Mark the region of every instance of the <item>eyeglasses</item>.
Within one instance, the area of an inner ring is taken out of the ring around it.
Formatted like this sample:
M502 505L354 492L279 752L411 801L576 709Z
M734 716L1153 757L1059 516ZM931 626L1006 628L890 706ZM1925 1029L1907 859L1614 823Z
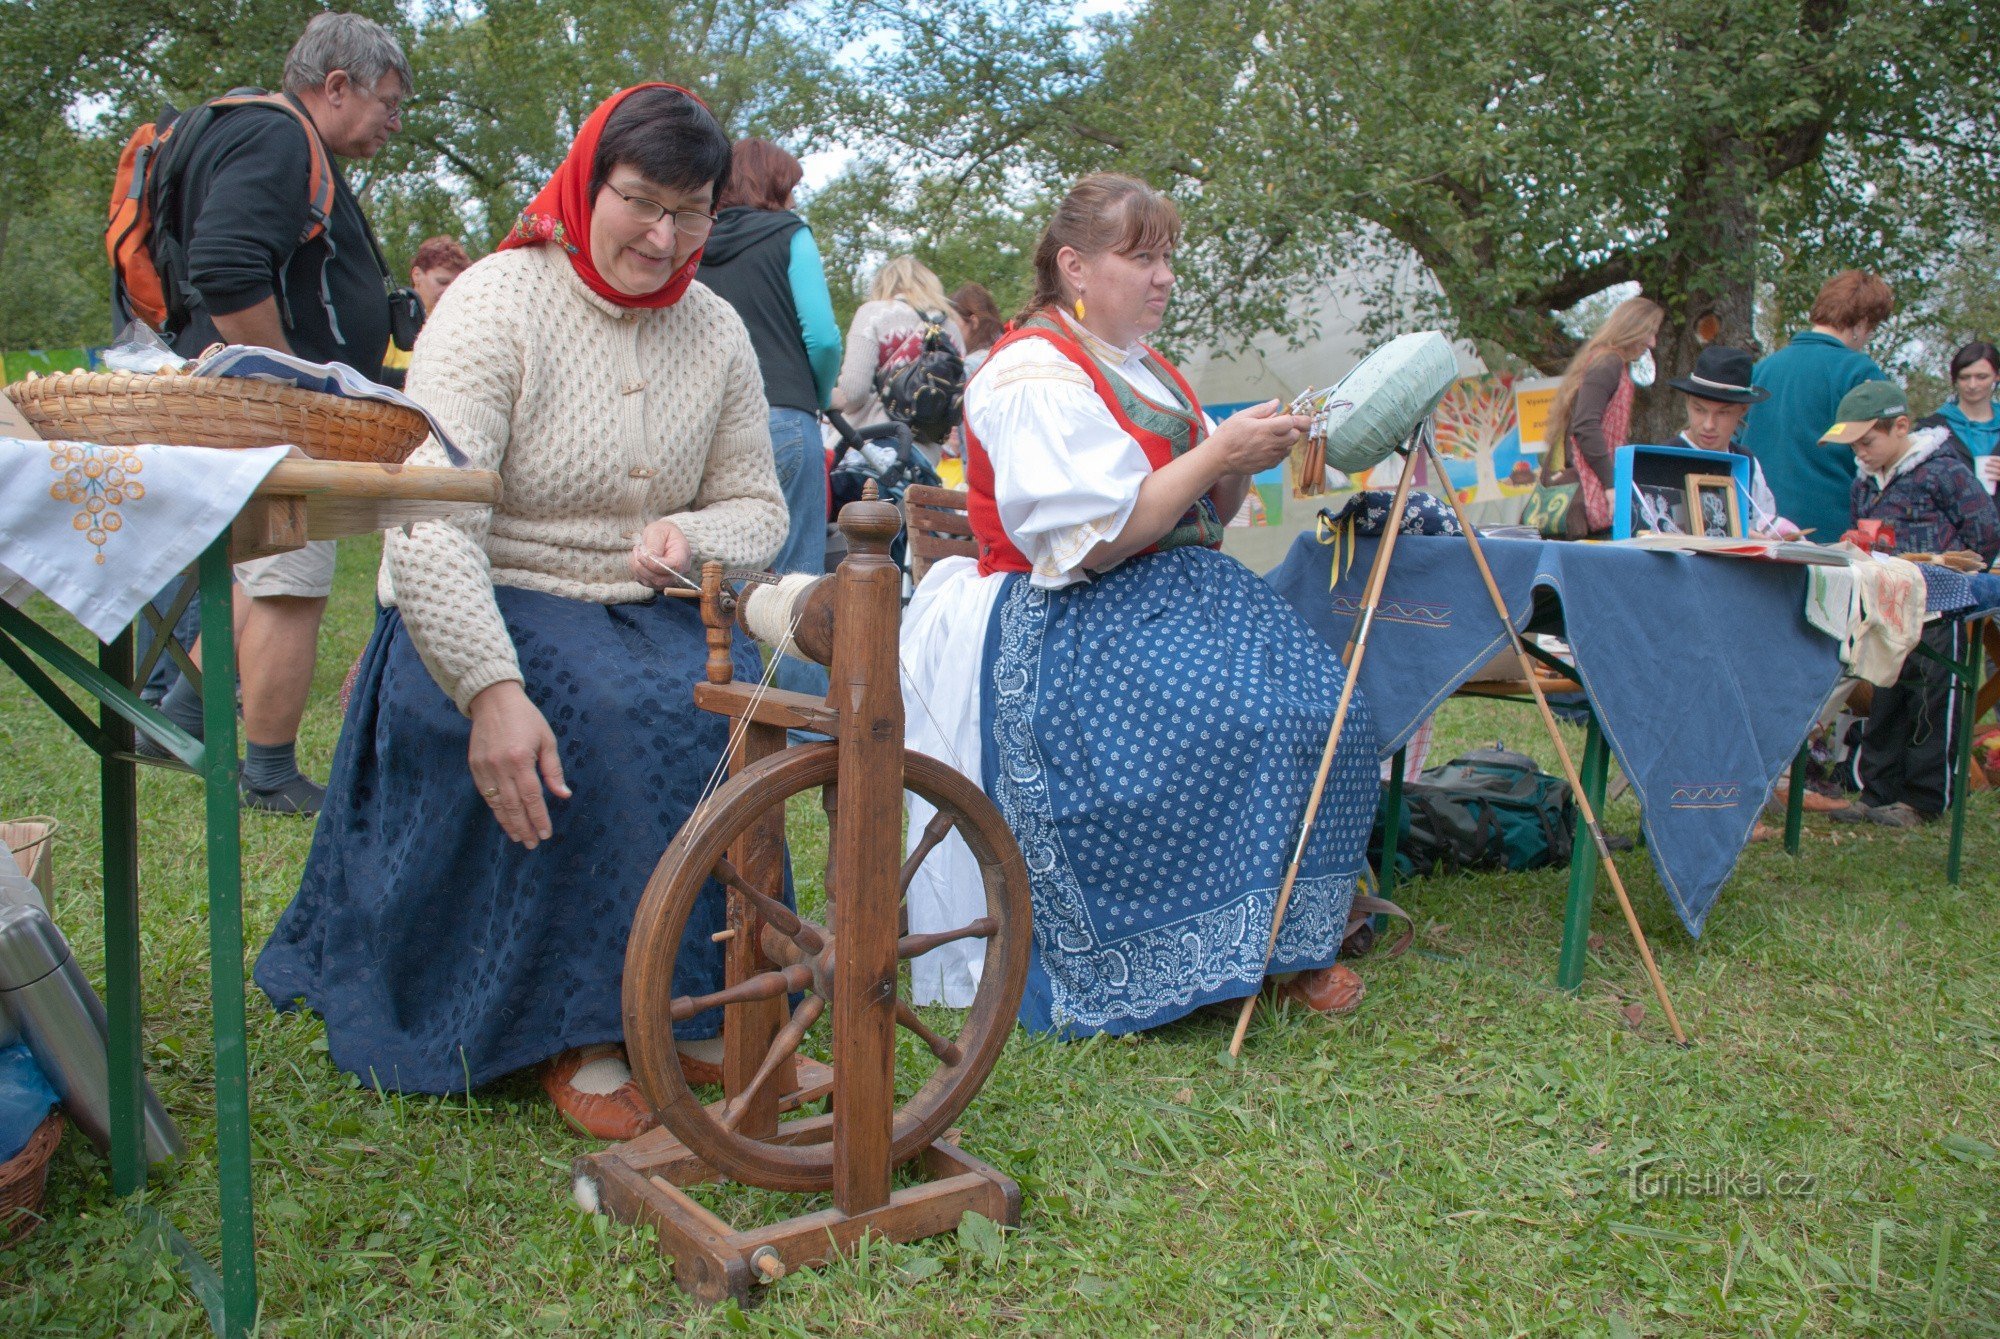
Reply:
M633 221L650 225L671 214L675 232L691 241L703 240L712 230L715 220L714 215L697 210L670 210L662 204L647 197L629 195L607 182L605 186L621 199Z
M399 122L403 111L403 98L384 98L371 88L350 77L349 86L351 90L381 105L386 113L386 119L391 122Z

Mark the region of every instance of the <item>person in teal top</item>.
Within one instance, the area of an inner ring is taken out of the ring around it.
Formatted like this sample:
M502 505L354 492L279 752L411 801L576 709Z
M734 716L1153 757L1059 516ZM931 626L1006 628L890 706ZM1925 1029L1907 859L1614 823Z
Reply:
M1743 444L1761 466L1781 512L1824 544L1834 542L1849 526L1849 494L1855 477L1853 461L1817 445L1846 393L1864 381L1888 379L1882 369L1861 350L1893 309L1892 291L1881 279L1864 271L1848 270L1834 276L1822 287L1810 311L1811 327L1754 366L1751 385L1769 391L1769 398L1751 407L1743 425Z
M1993 403L1996 376L2000 376L2000 350L1990 343L1976 340L1961 347L1952 357L1949 367L1955 395L1935 413L1918 422L1918 428L1941 427L1947 431L1946 445L1958 452L1990 494L2000 485L2000 414L1996 414Z
M704 246L697 278L736 309L748 330L763 379L775 463L791 519L786 543L772 562L773 571L819 573L824 567L828 512L826 455L820 439L819 412L828 405L842 361L842 338L813 232L791 208L804 171L795 156L767 139L743 139L733 146L729 172L716 197L717 218ZM778 687L822 697L828 689L826 669L786 654L775 673Z

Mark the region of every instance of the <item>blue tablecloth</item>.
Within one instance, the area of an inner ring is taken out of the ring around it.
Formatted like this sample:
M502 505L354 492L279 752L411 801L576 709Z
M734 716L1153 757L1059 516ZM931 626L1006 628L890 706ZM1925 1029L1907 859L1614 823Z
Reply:
M1481 544L1517 627L1562 631L1607 741L1642 805L1649 855L1689 934L1698 934L1776 782L1798 750L1841 672L1835 645L1804 619L1806 572L1801 567L1604 545L1487 539ZM1420 723L1508 643L1463 538L1403 536L1398 543L1359 682L1370 703L1383 756L1403 747ZM1267 580L1331 646L1345 646L1378 541L1364 538L1334 583L1334 550L1303 535Z

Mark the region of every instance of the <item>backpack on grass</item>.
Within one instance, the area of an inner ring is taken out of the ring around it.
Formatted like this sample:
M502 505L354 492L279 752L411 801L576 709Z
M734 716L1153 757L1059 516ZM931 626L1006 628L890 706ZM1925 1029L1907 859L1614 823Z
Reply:
M907 425L918 440L941 445L962 419L962 402L966 379L963 358L951 342L942 312L920 313L925 323L922 350L913 360L877 374L875 387L886 414L894 421Z
M1398 877L1476 869L1526 870L1569 861L1576 818L1574 802L1567 782L1541 771L1532 759L1495 744L1423 771L1418 780L1405 783L1397 855ZM1379 869L1384 837L1380 817L1370 844L1370 862Z
M185 326L190 308L201 301L189 281L184 241L175 233L179 212L179 185L198 141L217 118L241 107L262 106L285 112L299 123L309 147L308 218L296 245L302 246L327 232L335 201L335 177L321 138L304 112L288 99L252 88L240 88L181 113L166 105L158 119L135 130L121 152L108 209L105 243L114 278L114 296L120 319L135 318L165 334Z

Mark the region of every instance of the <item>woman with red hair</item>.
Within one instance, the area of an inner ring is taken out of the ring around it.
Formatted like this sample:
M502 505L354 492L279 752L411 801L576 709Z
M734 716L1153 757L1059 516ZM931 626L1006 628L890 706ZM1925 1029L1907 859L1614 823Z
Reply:
M824 565L828 508L826 468L817 415L829 402L842 357L841 337L821 259L810 227L792 210L803 171L796 157L767 139L742 139L733 147L731 169L717 197L717 220L704 251L698 278L733 306L746 325L758 359L767 401L775 464L790 516L789 535L772 565L773 571L819 573ZM818 696L827 692L826 668L787 654L774 679L779 687Z

